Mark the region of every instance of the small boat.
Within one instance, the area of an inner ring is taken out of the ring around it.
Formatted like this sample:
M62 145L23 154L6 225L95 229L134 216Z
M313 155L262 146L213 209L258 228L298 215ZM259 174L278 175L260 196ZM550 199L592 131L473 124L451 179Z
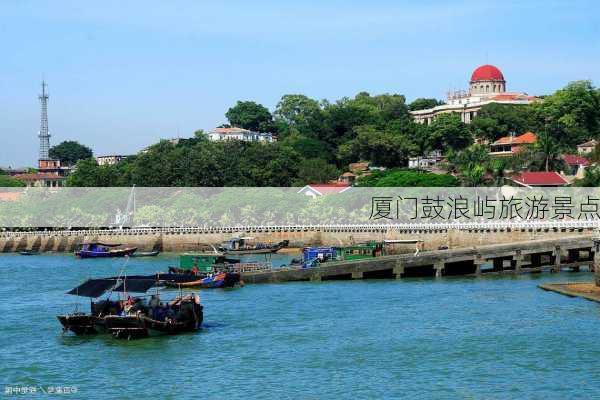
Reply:
M203 307L200 303L199 295L193 294L175 298L164 307L156 307L145 313L140 310L134 314L120 315L108 315L104 320L107 331L112 334L113 337L123 339L134 339L157 335L170 335L196 331L201 327L203 320Z
M214 275L210 275L203 278L185 282L180 282L164 281L164 283L167 287L190 288L210 289L211 288L231 288L240 283L241 281L239 273L222 272Z
M233 238L224 242L219 246L219 250L226 254L234 254L238 255L253 254L261 254L274 253L289 245L289 240L284 240L275 244L268 244L260 242L255 242L253 237L241 237L239 238Z
M156 250L152 251L144 252L138 252L136 251L135 253L131 254L131 257L137 257L135 258L144 257L154 257L159 255L160 253L160 251Z
M203 308L198 295L192 294L177 297L171 301L162 302L158 294L152 295L147 303L143 297L132 297L126 294L134 292L145 293L157 283L153 275L150 280L146 277L137 277L90 279L67 293L92 298L99 297L106 292L110 293L106 300L91 303L90 313L75 312L70 314L56 316L63 326L63 331L70 331L78 335L84 335L102 333L110 333L116 338L132 339L150 336L156 334L175 334L194 331L200 328L203 321ZM123 299L114 301L109 298L114 292L123 294Z
M112 278L90 279L80 285L70 290L67 294L90 298L90 313L79 312L77 308L73 313L56 316L63 327L63 331L70 331L78 335L94 334L106 332L104 320L106 316L121 313L124 308L124 301L111 301L110 296L115 292L139 292L144 293L150 288L155 285L155 281L151 279L138 279L136 278L126 279L118 277ZM109 293L108 299L94 302L93 299L97 299L108 291Z
M94 258L117 257L121 257L130 256L137 251L137 247L132 247L118 248L122 244L111 244L96 242L89 242L78 245L78 246L74 254L78 257L83 258Z
M33 250L24 250L19 252L20 255L28 256L35 255L39 255L40 253L39 251Z
M319 263L323 263L332 261L353 260L357 260L382 256L386 254L385 242L368 241L370 242L356 244L347 246L333 247L304 247L302 265L305 268L316 267Z

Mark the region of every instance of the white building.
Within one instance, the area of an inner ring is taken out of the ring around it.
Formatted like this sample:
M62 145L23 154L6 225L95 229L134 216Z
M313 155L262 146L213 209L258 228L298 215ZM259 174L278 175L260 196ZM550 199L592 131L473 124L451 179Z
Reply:
M277 140L272 133L267 133L257 132L241 128L232 127L230 128L216 128L210 131L207 135L209 140L214 141L233 140L237 140L255 142L273 142Z
M126 158L128 156L120 155L104 155L102 156L97 156L95 157L98 165L102 166L103 165L113 165L118 163Z
M416 122L421 123L430 124L437 115L445 113L459 113L463 123L470 123L484 105L492 103L509 104L528 104L538 99L534 96L530 96L525 93L515 92L507 92L505 79L501 71L496 67L492 65L484 65L475 69L472 74L468 91L454 91L448 93L446 104L427 109L421 110L411 111L411 114Z

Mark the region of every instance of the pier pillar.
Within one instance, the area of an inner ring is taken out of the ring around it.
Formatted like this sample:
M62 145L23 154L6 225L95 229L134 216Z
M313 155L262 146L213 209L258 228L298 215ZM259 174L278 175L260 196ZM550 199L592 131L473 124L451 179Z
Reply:
M594 270L595 282L596 286L600 286L600 239L594 239L594 247L593 266Z
M481 271L481 265L482 265L487 261L479 255L475 258L474 262L475 268L475 274L478 276L480 276L482 272Z
M352 274L352 279L363 279L363 272L361 271L353 271Z
M554 261L553 265L552 272L560 272L561 268L561 251L560 247L557 246L555 249L553 256L554 257Z
M439 261L434 264L435 273L435 277L437 278L441 278L444 267L444 263L443 261Z
M520 274L521 272L522 267L523 263L523 256L520 251L516 251L518 252L513 256L514 266L514 270L515 274Z
M401 277L404 273L405 272L405 268L401 260L397 260L393 270L394 276L395 274L395 279L401 279Z

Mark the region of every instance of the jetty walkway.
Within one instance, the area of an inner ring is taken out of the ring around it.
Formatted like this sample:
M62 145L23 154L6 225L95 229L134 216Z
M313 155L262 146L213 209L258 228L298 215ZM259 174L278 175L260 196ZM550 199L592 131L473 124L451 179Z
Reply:
M546 271L557 272L566 268L577 271L583 266L587 266L591 271L600 266L600 251L590 235L582 236L489 245L475 247L428 251L413 255L409 254L395 255L349 261L332 261L313 268L285 268L271 271L244 273L242 279L247 283L268 283L292 281L313 281L346 279L397 278L423 276L440 277L444 276L531 273Z

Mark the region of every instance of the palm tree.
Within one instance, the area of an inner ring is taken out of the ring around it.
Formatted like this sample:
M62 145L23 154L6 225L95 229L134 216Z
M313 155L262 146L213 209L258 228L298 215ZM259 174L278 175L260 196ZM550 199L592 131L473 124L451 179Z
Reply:
M560 151L560 147L554 138L547 133L544 132L539 135L537 140L534 146L535 151L544 158L545 170L547 173L550 169L550 165L555 166L556 162L559 158L561 153Z

